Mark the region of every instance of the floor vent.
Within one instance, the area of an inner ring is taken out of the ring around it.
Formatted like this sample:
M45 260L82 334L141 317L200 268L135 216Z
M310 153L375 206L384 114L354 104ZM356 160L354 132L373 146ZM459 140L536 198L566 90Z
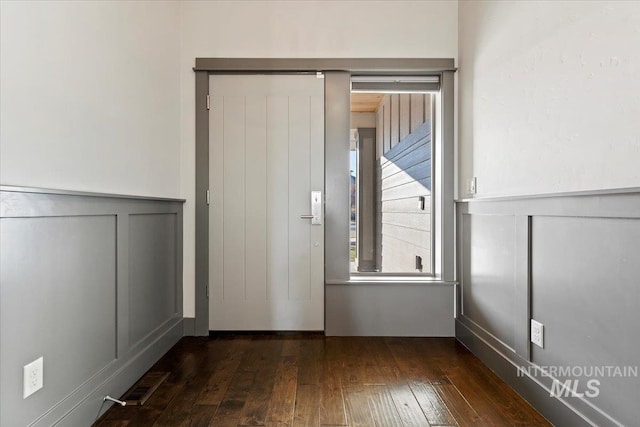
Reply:
M159 386L168 378L170 372L149 372L139 380L124 396L122 400L126 402L127 406L142 406Z

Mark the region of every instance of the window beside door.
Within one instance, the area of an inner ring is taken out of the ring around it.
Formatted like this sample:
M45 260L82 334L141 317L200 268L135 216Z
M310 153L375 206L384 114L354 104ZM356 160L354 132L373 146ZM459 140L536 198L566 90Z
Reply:
M435 104L433 94L427 91L359 90L352 86L351 100L350 205L350 274L433 275L434 245L434 199L432 195L433 146L432 141Z

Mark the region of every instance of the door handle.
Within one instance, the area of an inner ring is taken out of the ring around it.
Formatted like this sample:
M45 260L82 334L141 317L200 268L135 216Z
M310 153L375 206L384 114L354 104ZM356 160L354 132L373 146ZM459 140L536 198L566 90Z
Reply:
M321 191L311 191L311 214L304 214L299 217L302 219L311 219L311 225L322 225L322 195Z

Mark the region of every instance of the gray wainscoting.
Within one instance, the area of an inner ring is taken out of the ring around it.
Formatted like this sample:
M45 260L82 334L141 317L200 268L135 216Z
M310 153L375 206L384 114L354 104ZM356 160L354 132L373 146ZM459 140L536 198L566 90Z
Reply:
M443 282L424 283L392 282L351 282L327 284L325 295L326 306L325 325L326 336L401 336L424 337L450 337L454 335L454 302L455 284Z
M640 309L640 189L617 191L466 201L457 204L458 274L461 290L458 294L456 336L460 340L526 398L555 425L637 425L637 403L640 396L640 376L625 376L597 375L540 375L537 367L576 367L583 370L603 366L631 367L640 372ZM583 396L574 395L550 397L554 381L578 380L575 391ZM530 343L529 319L534 319L544 324L544 349ZM531 370L531 375L517 376L517 366ZM596 380L597 395L586 383L591 379Z
M182 201L32 189L2 186L0 190L0 357L0 426L88 426L110 406L102 401L105 395L119 397L182 337ZM23 366L42 356L44 360L44 387L26 399L22 397Z

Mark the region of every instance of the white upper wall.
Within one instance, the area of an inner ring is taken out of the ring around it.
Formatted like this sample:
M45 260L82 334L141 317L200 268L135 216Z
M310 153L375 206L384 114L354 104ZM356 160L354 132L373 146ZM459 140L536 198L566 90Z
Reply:
M196 57L242 57L251 58L280 57L284 58L315 57L335 58L340 57L453 58L457 57L457 1L307 1L181 1L181 36L182 150L182 195L186 197L184 230L185 234L184 252L185 316L192 316L194 312L194 258L195 226L194 212L195 162L195 129L194 102L195 80L192 69Z
M0 64L0 180L2 184L166 197L180 197L180 155L179 4L171 2L92 2L1 1Z
M519 1L505 2L464 1L459 4L459 86L460 90L459 131L459 196L467 196L467 180L474 175L478 180L478 196L528 194L640 186L640 19L640 1L589 1L543 2Z
M453 1L318 1L272 1L257 0L253 1L182 1L183 23L183 57L189 58L193 55L207 57L282 57L286 58L307 57L421 57L451 58L457 55L457 2Z

